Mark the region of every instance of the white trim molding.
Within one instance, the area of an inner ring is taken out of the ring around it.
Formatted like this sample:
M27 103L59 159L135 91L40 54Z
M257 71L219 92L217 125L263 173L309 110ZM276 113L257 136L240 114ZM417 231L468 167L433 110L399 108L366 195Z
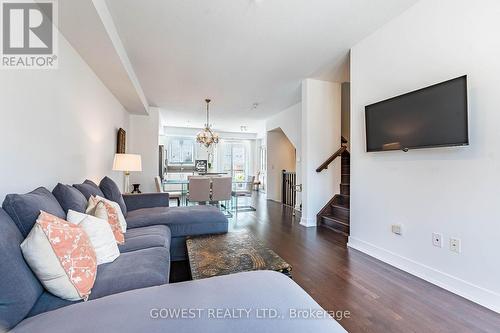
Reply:
M317 223L316 218L310 218L302 217L300 221L300 225L304 226L305 227L317 227Z
M372 244L350 236L348 242L348 247L357 250L415 276L474 302L500 314L500 294L494 292L445 273L423 264L397 254Z

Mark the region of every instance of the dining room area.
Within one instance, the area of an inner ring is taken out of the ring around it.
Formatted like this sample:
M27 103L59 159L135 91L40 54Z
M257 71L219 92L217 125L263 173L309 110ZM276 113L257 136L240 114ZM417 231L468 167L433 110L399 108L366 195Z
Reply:
M155 178L156 191L169 193L171 206L212 205L217 207L229 217L236 213L241 213L256 210L252 203L252 196L256 191L265 192L265 169L266 162L265 147L261 140L253 133L220 132L217 143L205 144L197 137L196 130L192 128L172 127L166 126L159 138L159 159L158 174Z
M169 193L171 202L176 202L177 206L202 205L214 205L220 208L228 217L232 216L232 212L254 211L256 210L250 203L253 191L258 191L259 184L255 180L255 176L249 176L244 180L236 180L226 174L203 174L199 175L190 175L176 179L166 179L162 180L159 176L156 177L155 182L158 192L164 192Z

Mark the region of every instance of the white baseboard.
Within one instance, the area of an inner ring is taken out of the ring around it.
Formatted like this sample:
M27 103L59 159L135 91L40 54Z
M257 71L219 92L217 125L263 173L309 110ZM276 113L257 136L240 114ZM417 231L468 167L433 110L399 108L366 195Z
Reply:
M316 217L312 218L308 218L302 217L300 221L300 225L301 225L305 227L315 227L317 226L317 222Z
M435 269L372 244L355 238L350 236L348 242L348 247L355 249L366 254L429 282L449 291L481 305L500 314L500 294L473 284Z

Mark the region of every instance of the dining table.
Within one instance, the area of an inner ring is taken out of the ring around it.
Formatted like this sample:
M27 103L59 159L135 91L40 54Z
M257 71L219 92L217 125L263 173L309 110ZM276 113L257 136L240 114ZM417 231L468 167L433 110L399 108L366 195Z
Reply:
M181 187L181 197L180 202L181 200L181 205L187 206L188 202L188 196L187 198L189 181L188 179L166 179L162 181L163 186L168 185L180 185ZM246 184L252 183L252 187L253 186L252 182L248 181L236 180L233 179L232 183L233 189L238 188L242 188L246 186L248 185ZM179 192L179 190L165 190L164 188L164 192L168 193L171 192Z

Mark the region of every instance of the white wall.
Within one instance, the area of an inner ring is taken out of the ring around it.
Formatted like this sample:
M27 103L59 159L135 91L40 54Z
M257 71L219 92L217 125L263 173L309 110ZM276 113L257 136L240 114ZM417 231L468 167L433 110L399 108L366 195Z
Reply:
M493 0L474 1L462 0L423 0L354 47L351 53L351 228L350 245L407 271L500 312L500 267L497 247L500 237L500 115L499 107L500 103L500 37L500 2ZM469 82L470 146L465 148L441 148L399 152L365 153L364 106L399 94L459 76L467 73ZM458 255L448 250L450 236L461 238L463 251ZM444 248L432 247L431 232L441 232L444 236ZM403 223L403 236L395 236L389 231L392 223Z
M2 70L0 76L0 160L0 203L6 194L27 192L39 186L44 186L51 190L59 182L72 184L89 178L97 182L105 175L112 177L121 187L122 183L121 173L112 171L112 163L116 147L116 134L118 128L128 129L128 114L64 38L59 34L59 68L55 70Z
M300 150L301 134L301 128L300 124L301 118L301 103L298 103L286 109L271 117L266 120L266 131L270 131L275 129L280 128L288 138L292 144L296 147L297 150Z
M296 157L295 167L296 175L296 184L298 185L302 183L301 157L301 120L302 106L300 102L291 106L266 120L266 131L269 131L277 129L281 129L286 136L290 141L296 150L295 158ZM296 209L299 209L301 204L301 193L297 191L296 200ZM268 153L268 165L270 161L272 164L276 159L275 155ZM273 195L271 195L271 199L275 200ZM272 172L268 168L267 173ZM268 179L268 183L273 180Z
M335 160L328 168L320 173L316 173L315 169L320 165L340 147L341 127L341 84L310 79L306 79L302 83L301 135L301 162L303 191L302 196L302 213L301 224L305 226L316 226L316 215L327 202L332 198L335 193L339 193L341 159Z
M130 184L139 183L141 191L145 193L150 192L156 192L154 177L158 176L159 172L159 142L160 122L159 109L150 107L148 116L136 115L130 115L130 132L128 144L128 153L137 154L141 154L142 166L142 172L131 172L130 180Z
M282 196L282 170L286 170L292 172L296 170L296 161L295 163L296 152L295 148L281 129L278 129L267 132L267 152L268 156L267 161L267 182L266 193L267 199L269 199L281 202Z
M341 134L347 141L348 152L350 150L350 93L350 82L344 82L341 86Z

